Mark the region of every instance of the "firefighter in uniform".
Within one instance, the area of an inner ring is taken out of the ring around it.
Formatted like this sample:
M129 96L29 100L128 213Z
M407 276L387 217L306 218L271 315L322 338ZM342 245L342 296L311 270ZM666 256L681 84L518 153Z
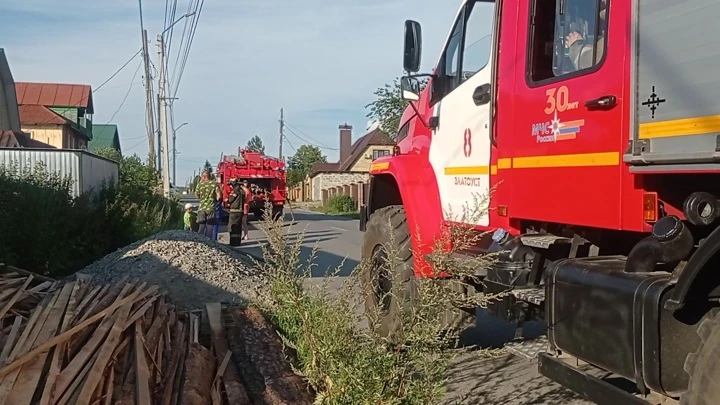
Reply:
M245 201L243 207L242 227L243 235L242 240L248 240L249 231L248 227L249 205L252 198L252 192L247 179L245 179L242 185L242 189L245 194Z
M229 240L230 246L238 246L241 244L242 236L242 225L245 217L244 212L246 200L246 195L240 182L235 179L231 179L229 184L232 188L232 191L228 198L229 208L229 218L228 222Z

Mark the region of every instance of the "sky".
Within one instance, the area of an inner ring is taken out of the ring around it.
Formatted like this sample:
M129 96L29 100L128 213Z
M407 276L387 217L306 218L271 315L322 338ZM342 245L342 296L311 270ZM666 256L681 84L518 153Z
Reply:
M330 162L338 158L338 125L347 123L353 126L353 141L365 134L368 122L366 105L374 99L373 91L402 74L403 23L407 18L419 21L423 28L423 72L429 72L437 60L461 1L409 0L254 0L206 0L203 6L185 70L179 81L174 107L175 127L188 122L177 130L177 184L184 184L207 159L215 166L222 153L233 154L255 134L262 138L268 155L278 155L279 114L282 107L288 128L282 154L289 157L300 144L311 143L322 147ZM95 89L132 57L142 46L138 0L0 0L0 24L4 48L15 81L89 84ZM93 95L95 124L117 123L124 153L147 157L148 145L146 134L142 58L138 56ZM149 51L153 63L158 66L156 38L163 29L166 2L162 0L143 0L143 21L150 40ZM173 73L184 21L175 26L169 53L171 85L177 76ZM187 10L191 0L177 0L177 19Z

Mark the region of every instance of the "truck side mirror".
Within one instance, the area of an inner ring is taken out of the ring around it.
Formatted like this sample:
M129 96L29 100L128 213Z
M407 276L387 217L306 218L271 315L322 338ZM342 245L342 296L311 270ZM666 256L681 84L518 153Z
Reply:
M404 68L407 72L414 73L418 72L420 68L422 43L421 26L417 21L410 20L406 20L405 23L404 60L403 64Z
M401 99L408 101L419 101L420 83L418 79L413 77L403 76L401 79Z

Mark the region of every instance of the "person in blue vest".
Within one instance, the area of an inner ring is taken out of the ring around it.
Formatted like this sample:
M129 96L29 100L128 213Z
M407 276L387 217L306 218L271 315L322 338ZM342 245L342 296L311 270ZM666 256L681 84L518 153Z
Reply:
M222 202L223 201L219 200L215 202L215 216L216 220L213 225L212 234L212 239L217 242L220 224L224 213L222 206Z

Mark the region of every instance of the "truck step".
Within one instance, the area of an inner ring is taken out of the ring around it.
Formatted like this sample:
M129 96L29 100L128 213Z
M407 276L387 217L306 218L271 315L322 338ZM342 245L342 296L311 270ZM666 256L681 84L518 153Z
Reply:
M545 286L540 286L538 287L520 288L516 288L510 291L510 292L516 299L533 304L538 305L543 305L545 298Z
M544 335L532 340L514 341L505 344L504 348L513 355L531 360L537 358L540 353L544 353L548 351L548 342L547 337Z
M521 242L526 246L538 248L545 249L549 248L552 244L567 243L572 243L572 238L558 236L550 234L532 234L528 235L524 235L520 237Z

